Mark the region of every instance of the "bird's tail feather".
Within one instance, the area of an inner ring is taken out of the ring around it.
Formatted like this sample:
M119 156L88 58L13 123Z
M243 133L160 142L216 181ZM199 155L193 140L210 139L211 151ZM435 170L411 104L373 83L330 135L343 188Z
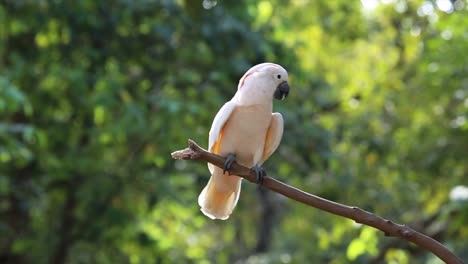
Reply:
M215 169L207 185L203 190L198 198L198 202L201 208L200 210L207 216L212 219L219 219L224 220L228 218L237 204L239 198L241 187L241 178L233 175L224 175L222 170Z

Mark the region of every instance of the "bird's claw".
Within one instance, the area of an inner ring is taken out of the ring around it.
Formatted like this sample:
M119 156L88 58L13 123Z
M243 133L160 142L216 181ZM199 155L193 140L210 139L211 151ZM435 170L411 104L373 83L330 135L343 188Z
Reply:
M224 164L223 170L223 174L225 174L227 171L229 175L231 174L229 170L230 170L231 166L235 161L236 163L236 158L235 154L229 153L226 158L226 160Z
M264 168L260 166L256 165L252 168L255 172L256 176L256 183L260 185L264 184L263 183L264 177L266 176L266 172Z

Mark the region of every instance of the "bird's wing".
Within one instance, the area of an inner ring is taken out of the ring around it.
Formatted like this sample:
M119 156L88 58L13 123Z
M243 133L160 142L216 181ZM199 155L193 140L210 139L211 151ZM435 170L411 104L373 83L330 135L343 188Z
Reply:
M209 145L208 150L213 153L217 155L220 146L223 134L223 130L226 123L227 122L236 106L236 105L233 101L229 101L223 105L216 115L212 124L209 134ZM213 173L213 168L214 168L212 164L208 163L208 166L211 173Z
M283 133L283 129L284 123L282 115L279 113L273 113L270 125L266 135L264 148L262 157L261 162L261 164L269 158L277 148L279 145L281 141Z

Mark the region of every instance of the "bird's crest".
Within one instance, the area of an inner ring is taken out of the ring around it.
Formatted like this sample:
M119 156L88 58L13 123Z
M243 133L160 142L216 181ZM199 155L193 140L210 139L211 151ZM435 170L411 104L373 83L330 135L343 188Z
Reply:
M262 70L262 68L267 67L265 66L270 66L278 68L279 67L277 64L271 63L261 63L250 68L243 76L240 80L239 83L238 87L239 91L244 85L247 78L251 75Z

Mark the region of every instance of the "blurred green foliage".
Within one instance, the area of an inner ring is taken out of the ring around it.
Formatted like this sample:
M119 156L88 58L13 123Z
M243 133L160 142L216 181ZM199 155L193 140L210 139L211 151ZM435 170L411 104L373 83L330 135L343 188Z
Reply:
M171 160L170 152L186 147L186 139L191 138L205 146L211 122L219 107L234 94L237 81L250 66L265 61L280 63L290 72L291 95L274 107L285 116L285 133L280 148L265 165L271 175L305 190L335 201L360 207L397 222L406 224L441 241L466 261L468 257L468 66L466 58L468 54L468 4L465 0L317 1L251 0L235 1L90 1L4 0L0 7L0 263L401 263L439 263L432 254L402 241L385 237L378 231L300 204L246 184L235 212L228 221L211 221L199 212L196 198L209 177L205 164Z

